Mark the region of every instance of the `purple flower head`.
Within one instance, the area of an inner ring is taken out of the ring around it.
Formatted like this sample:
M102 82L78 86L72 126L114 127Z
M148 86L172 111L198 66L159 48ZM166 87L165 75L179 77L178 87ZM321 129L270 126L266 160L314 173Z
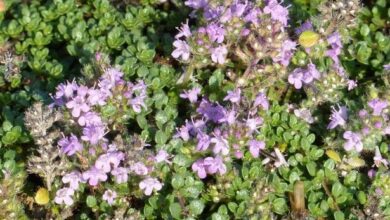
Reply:
M148 169L142 162L138 162L130 166L130 171L131 171L138 175L143 175L143 176L148 174Z
M117 197L117 193L114 191L110 190L106 190L103 195L102 198L105 202L106 200L108 204L111 205L113 204L116 197Z
M154 190L158 191L162 189L162 184L157 180L159 179L148 177L139 183L139 186L141 190L143 190L145 195L150 196L153 191Z
M388 70L386 71L390 70L390 64L387 64L383 66L384 70Z
M84 86L79 86L77 90L77 95L69 100L66 104L66 106L67 108L72 110L72 112L71 112L73 117L79 117L81 112L87 112L90 110L90 106L87 103L86 97L88 90L88 88Z
M218 154L220 153L223 155L227 155L229 152L229 148L228 141L221 135L219 130L218 129L215 133L214 131L214 137L209 141L212 143L214 143L214 147L213 150L214 154Z
M225 174L227 171L226 165L224 163L222 157L218 156L214 157L216 158L210 157L208 157L204 159L204 163L206 167L207 173L212 174L218 173L221 175Z
M185 3L185 5L192 8L198 10L196 9L200 9L206 7L208 3L207 0L186 0Z
M226 116L224 114L226 110L220 105L218 104L213 104L208 101L209 100L203 99L202 98L201 104L200 102L198 109L197 107L197 112L201 114L208 120L210 120L216 123L217 123Z
M85 182L82 178L82 174L78 171L72 171L72 172L67 174L62 177L62 181L64 184L69 183L69 187L72 189L77 190L79 188L79 184L81 181L81 183Z
M186 23L182 23L182 24L181 28L177 28L179 31L180 32L176 35L175 36L176 39L178 39L184 36L185 37L187 38L192 36L191 31L188 24L188 20L187 19Z
M355 80L348 80L347 83L348 87L348 91L350 91L355 88L357 87L357 81Z
M186 124L186 125L181 126L178 130L177 128L177 132L174 137L177 138L179 137L185 141L188 141L190 139L190 135L189 132L191 128L191 127L187 126L191 124L187 123Z
M129 100L128 103L130 105L131 105L134 111L134 112L139 113L142 111L142 107L146 109L147 108L145 102L144 103L145 99L145 96L138 96L134 98Z
M197 102L198 98L199 93L200 95L201 89L197 87L192 89L191 89L187 91L184 91L184 93L180 94L180 97L185 99L189 99L190 102L193 103Z
M388 105L387 101L385 101L381 100L377 98L375 99L374 99L368 102L368 106L373 109L373 113L371 113L375 116L379 116L381 114L382 110L386 108Z
M209 38L212 42L222 43L224 40L225 33L225 29L221 26L214 23L210 24L206 27L206 31Z
M277 161L274 163L275 167L285 166L289 166L289 165L283 155L277 147L276 149L275 147L274 152L277 158Z
M154 156L154 161L157 163L164 162L169 163L167 164L172 163L168 160L170 156L165 150L164 150L159 150L155 157Z
M256 130L259 126L263 124L263 119L260 117L257 117L253 118L248 118L246 121L246 125L249 129L250 132L252 132Z
M185 41L181 40L175 40L173 44L175 48L171 55L175 58L178 59L180 57L182 57L183 60L186 61L189 59L190 55L190 47Z
M198 132L197 138L198 142L196 148L197 151L204 151L208 149L211 143L211 138L206 134L202 132L200 132L199 134Z
M298 89L302 88L302 82L305 70L304 72L304 70L300 68L296 68L288 77L288 82L293 85L294 85L295 88Z
M302 109L295 109L294 111L294 115L299 118L304 120L305 121L310 124L314 122L314 118L313 118L311 113L309 109L305 108L300 108Z
M376 146L375 149L375 155L373 159L374 159L374 162L375 166L380 167L381 164L385 166L386 167L388 166L388 162L387 160L383 158L381 154L378 146Z
M282 46L281 50L278 56L274 58L273 59L274 62L279 62L284 66L288 66L293 55L293 51L295 50L297 45L296 42L290 40L286 40Z
M258 158L259 156L260 150L265 149L265 143L263 141L251 140L250 140L248 144L249 144L249 150L251 154L254 158Z
M363 109L359 111L358 114L361 119L363 119L367 117L368 116L368 112L365 110Z
M96 168L95 165L88 170L86 171L82 174L82 178L87 181L88 181L89 185L94 186L98 185L99 181L103 181L102 182L106 181L108 177L107 176L105 172Z
M269 103L268 99L265 94L264 92L260 92L256 97L256 98L254 102L254 107L261 106L264 110L268 110L269 108Z
M207 174L206 169L206 165L205 167L204 160L202 159L198 159L197 161L192 164L192 168L193 172L196 172L199 178L202 179L206 178Z
M363 144L361 141L361 135L353 132L351 131L347 131L343 133L343 138L347 140L348 141L344 144L344 148L346 151L350 151L354 149L358 152L361 152L363 149Z
M105 100L107 97L101 90L95 89L89 89L88 92L88 103L92 106L96 105L100 105L101 106L106 104Z
M129 170L127 168L121 167L116 167L118 168L114 168L111 172L111 173L115 178L115 182L119 184L124 183L128 181L128 174Z
M95 165L96 168L103 171L107 173L111 171L112 168L117 168L122 160L124 159L124 153L120 152L108 152L108 153L100 155L98 159L96 160Z
M100 125L92 125L83 128L83 135L81 138L82 140L91 142L90 143L90 144L95 145L101 140L103 140L105 134L105 130L104 126Z
M340 54L341 53L342 45L339 33L337 32L332 33L327 39L328 44L331 46L331 49L327 50L326 55L330 57L334 62L337 67L339 65L339 61L338 57Z
M222 6L219 6L215 7L205 7L203 15L206 20L209 21L217 18L221 16L225 9L226 8Z
M227 93L228 93L226 97L222 100L226 101L228 100L233 103L238 103L240 101L241 95L241 91L238 87L238 89L236 89L232 91L228 91Z
M261 14L261 10L259 8L255 7L256 8L252 8L247 14L244 18L245 23L246 22L250 22L256 25L260 24L259 23L259 15Z
M220 120L219 122L221 123L225 122L230 125L234 124L236 122L237 114L236 116L237 112L233 109L230 111L226 111L225 113L225 117Z
M58 141L58 145L61 147L61 151L69 156L70 156L78 152L82 151L83 147L83 146L79 141L77 137L73 134L72 133L70 137L65 137L61 139Z
M71 206L74 202L74 201L71 196L73 196L74 192L74 190L70 188L61 188L63 189L59 189L56 193L56 195L54 201L54 202L61 205L61 204L65 204L67 206Z
M231 5L230 9L233 16L241 18L245 11L246 11L248 4L247 0L245 3L246 4L239 3L239 1L235 2L235 3Z
M345 125L348 118L347 109L345 106L339 106L339 108L337 111L333 105L332 107L332 113L330 117L331 122L328 124L327 129L333 129L340 125L340 126L344 126Z
M78 122L80 126L103 126L103 124L102 120L99 115L95 112L88 112L83 114L78 118Z
M223 64L226 62L226 57L228 53L228 51L225 45L222 45L211 49L211 58L214 63Z
M63 97L68 98L70 98L74 96L74 92L77 91L78 87L77 83L73 81L72 82L62 83L57 86L56 91L55 98L58 99L62 99Z
M271 14L271 18L276 21L278 21L285 26L287 26L288 14L288 9L284 7L276 0L269 0L267 4L264 8L264 13L269 14Z
M320 77L321 76L319 71L317 70L315 65L311 63L309 64L307 69L304 73L303 78L302 80L307 84L311 83L314 79L319 79Z
M305 21L300 27L299 27L295 29L295 33L296 35L300 35L303 32L309 30L313 30L313 28L312 24L310 20Z

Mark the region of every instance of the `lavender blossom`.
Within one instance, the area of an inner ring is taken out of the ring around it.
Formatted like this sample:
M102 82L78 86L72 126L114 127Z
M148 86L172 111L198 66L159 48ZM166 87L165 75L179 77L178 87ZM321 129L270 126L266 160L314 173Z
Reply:
M154 161L157 163L165 162L169 164L170 163L172 163L167 159L171 156L164 150L159 150L157 154L154 158Z
M278 21L285 26L287 26L288 15L288 11L287 8L283 7L277 0L269 0L267 4L264 8L264 13L269 14L271 14L271 18L276 21Z
M207 6L207 0L186 0L185 3L185 5L192 8L198 10L196 9L200 9L203 8Z
M83 136L81 136L81 139L85 141L89 141L91 143L89 144L95 145L101 140L103 140L105 134L105 130L103 126L96 125L92 125L83 128Z
M72 171L72 172L67 174L62 177L62 181L64 184L69 183L69 187L74 190L77 190L79 187L79 183L81 183L85 182L82 178L82 174L78 171Z
M230 111L225 112L224 117L218 122L222 123L225 122L230 125L232 125L236 122L237 114L236 116L237 112L233 109Z
M388 70L386 71L390 70L390 64L387 64L383 66L384 70Z
M130 166L130 171L131 171L138 175L143 175L143 176L148 174L148 169L142 162L138 162Z
M298 35L299 35L305 31L309 30L313 30L313 28L312 24L310 20L305 21L300 27L299 27L295 29L295 34Z
M306 71L304 72L303 81L307 84L311 83L314 79L317 79L317 81L320 77L321 76L319 71L317 70L315 65L311 63L307 65L309 66L308 67Z
M63 97L68 98L74 97L73 96L75 91L77 91L78 86L73 80L72 82L62 83L57 86L56 91L55 98L58 99L62 99Z
M214 157L216 158L209 157L205 158L204 161L205 166L207 166L207 173L212 174L218 173L221 175L225 174L227 171L226 165L223 162L223 161L222 157L218 156Z
M233 91L229 91L227 93L229 94L222 100L227 101L227 100L233 103L238 103L240 101L241 95L241 90L239 88Z
M128 181L128 174L129 170L127 168L121 167L118 167L114 168L111 172L111 173L115 178L115 182L119 184L124 183Z
M226 62L226 57L228 53L228 51L225 45L221 45L219 46L211 49L211 58L214 63L223 64Z
M260 150L265 149L265 143L263 141L251 140L250 140L248 144L249 144L249 150L251 154L254 158L258 158L259 156Z
M107 173L111 171L112 167L114 169L118 167L120 163L124 158L124 154L121 152L108 152L108 153L100 155L98 159L96 160L95 165L96 168Z
M215 135L210 141L212 143L214 143L214 147L213 150L214 154L218 154L220 153L223 155L227 155L229 152L229 148L228 141L221 135L219 130L218 130L214 132L214 136Z
M206 165L204 164L204 160L202 159L198 159L197 161L192 164L192 168L193 172L196 172L199 178L202 179L206 178L207 174L206 169Z
M196 148L197 151L203 151L207 150L209 146L211 143L211 139L207 134L203 133L198 133L197 137L198 141Z
M378 146L376 146L375 149L375 155L373 159L374 161L375 166L377 166L379 168L381 164L385 166L386 168L388 165L388 160L384 159L381 154Z
M387 101L385 101L381 100L377 98L375 99L374 99L368 102L368 106L373 109L373 113L371 113L375 116L377 116L381 115L382 110L386 108L388 105Z
M346 151L350 151L354 149L358 152L361 152L363 149L363 144L361 141L361 135L353 132L351 131L347 131L343 133L343 138L347 140L348 141L344 144L344 148Z
M175 38L178 39L184 36L184 37L188 38L192 36L191 31L188 24L188 20L187 19L186 23L182 23L182 24L181 28L177 28L179 31L179 33L175 35Z
M326 53L326 55L330 57L334 62L336 66L339 66L339 60L338 56L340 55L342 47L342 45L339 33L337 32L332 33L327 39L328 44L331 46L331 50L330 48Z
M193 103L197 102L198 98L199 93L200 95L201 89L197 87L192 89L191 89L187 91L184 91L184 93L180 94L180 97L186 99L187 99L192 103Z
M108 204L111 205L114 203L115 198L117 198L117 193L114 191L110 190L106 190L103 195L102 198L105 202L106 200Z
M54 199L54 202L61 205L61 204L65 204L67 206L71 206L74 202L74 201L71 196L73 196L74 192L74 190L70 188L61 188L63 189L59 189L56 193L56 195Z
M58 145L61 147L61 151L69 156L71 156L77 152L81 152L83 148L83 146L79 141L77 137L73 134L71 134L70 137L65 137L61 139L58 141Z
M178 59L180 57L182 57L183 60L186 61L189 59L190 55L190 47L185 41L181 40L175 40L173 44L175 48L171 55L175 58Z
M139 186L141 190L143 190L145 195L150 196L153 191L154 190L158 191L162 189L162 184L157 180L159 179L148 177L139 183Z
M290 40L286 40L283 44L280 52L279 55L274 58L273 59L274 62L279 62L284 66L288 66L293 55L293 51L295 50L297 45L296 42Z
M294 85L295 88L298 89L302 88L302 82L304 74L304 70L300 68L296 68L288 77L288 82L293 85Z
M345 125L348 118L347 109L345 106L339 106L339 108L337 111L333 105L332 107L332 113L330 117L331 122L328 124L327 129L333 129L340 125L340 126L344 126Z
M309 109L305 108L300 108L302 109L295 109L294 111L294 115L299 118L303 119L305 121L310 124L314 122L314 118L313 118L311 113Z
M78 118L78 122L80 126L103 126L103 123L101 117L95 112L90 112L92 111L79 115L81 116Z
M256 97L256 98L253 105L255 106L253 107L256 107L260 105L264 110L268 110L269 108L269 103L268 99L265 94L266 93L260 92Z
M249 129L250 132L252 132L256 130L259 126L263 124L263 119L260 117L257 117L253 118L248 118L246 121L246 125Z
M97 186L100 181L104 182L105 181L106 181L108 177L107 176L105 172L96 168L95 165L88 170L83 173L82 176L84 180L88 181L89 185L93 186Z
M206 31L209 38L212 42L222 43L224 40L225 31L222 26L218 25L214 23L210 24L206 27Z
M225 116L224 113L226 111L221 105L217 104L211 104L208 100L204 99L202 99L201 104L200 102L198 109L197 107L197 112L201 114L208 120L210 120L216 123L217 123Z
M72 110L71 112L73 117L79 117L81 112L87 112L90 110L90 106L87 103L86 97L88 90L88 88L84 86L79 86L77 90L77 96L74 97L70 99L71 100L67 102L66 105L67 108Z

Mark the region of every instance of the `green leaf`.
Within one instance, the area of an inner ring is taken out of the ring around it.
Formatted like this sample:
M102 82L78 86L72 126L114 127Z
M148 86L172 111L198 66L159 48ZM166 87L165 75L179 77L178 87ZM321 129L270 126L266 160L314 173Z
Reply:
M91 208L95 207L97 205L97 201L95 197L90 195L88 195L86 201L87 206Z
M335 213L334 211L334 219L337 220L344 220L345 219L344 214L344 213L340 211L336 211Z
M317 166L315 162L311 161L310 162L306 164L306 167L308 171L311 176L315 176L316 174L316 166Z
M332 195L336 197L337 197L342 194L343 190L343 187L341 183L337 182L333 184L332 189Z
M370 31L370 29L367 24L363 24L360 29L360 34L365 37L369 35Z
M283 198L278 198L272 201L272 209L275 213L280 214L284 214L288 209L288 207L285 199Z
M190 202L189 209L192 214L196 215L200 215L202 213L205 206L203 202L200 200L194 200Z
M172 179L171 183L173 188L176 189L178 189L182 187L183 185L184 187L184 178L180 175L176 174Z
M161 130L159 130L156 132L155 141L156 143L160 145L165 144L167 141L169 137Z
M170 203L169 210L173 218L178 219L182 218L181 217L182 208L181 207L179 203L172 203L171 205Z

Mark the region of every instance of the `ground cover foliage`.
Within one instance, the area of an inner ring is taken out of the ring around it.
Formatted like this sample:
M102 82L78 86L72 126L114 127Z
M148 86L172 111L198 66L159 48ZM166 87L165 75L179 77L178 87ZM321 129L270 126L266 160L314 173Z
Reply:
M371 1L345 0L329 1L221 0L85 0L60 0L38 1L0 0L0 190L0 219L320 219L390 219L389 137L390 133L389 105L390 61L390 5L384 0Z

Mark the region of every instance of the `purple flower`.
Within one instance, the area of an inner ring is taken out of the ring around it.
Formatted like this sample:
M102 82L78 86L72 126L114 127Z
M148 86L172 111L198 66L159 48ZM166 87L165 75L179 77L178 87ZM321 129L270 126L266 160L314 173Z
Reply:
M85 141L89 141L92 145L96 145L98 142L104 138L105 132L104 126L95 125L91 125L83 128L83 136L80 138Z
M384 70L390 70L390 64L387 64L383 66Z
M224 40L225 31L222 26L218 25L214 23L210 24L206 27L206 31L209 38L212 42L222 43Z
M186 125L181 126L177 131L176 135L174 136L175 138L179 137L183 139L184 141L188 141L190 138L190 133L189 135L190 127L188 127L189 123L186 123Z
M257 117L253 118L248 118L246 121L246 125L249 129L250 132L254 131L263 123L263 119L260 117Z
M228 91L227 93L229 94L222 100L226 101L228 100L233 103L238 103L240 101L241 95L241 91L239 88L232 91Z
M285 26L287 26L288 14L288 9L280 5L277 0L269 0L267 4L264 8L264 13L269 14L271 14L271 18L276 21L278 21Z
M344 149L347 151L352 151L350 150L354 149L358 152L361 152L363 149L363 143L361 142L361 138L360 134L355 133L351 131L347 131L343 133L343 138L347 140L347 141L344 145Z
M207 150L209 146L211 143L211 138L206 134L202 133L198 133L197 137L198 141L196 149L198 151L203 151Z
M139 113L141 112L141 108L144 107L146 110L146 106L144 101L145 99L145 97L143 96L139 96L129 100L128 103L129 104L131 105L134 111L134 112Z
M300 35L303 32L308 30L312 30L313 28L312 24L310 20L305 21L300 27L299 27L295 29L295 33L296 35Z
M288 77L288 82L293 85L294 85L295 88L298 89L302 88L302 82L304 74L304 70L300 68L296 68Z
M96 125L99 126L103 126L103 123L99 115L95 112L88 112L83 114L78 118L78 122L80 126L92 126Z
M122 78L124 74L119 70L115 68L108 68L104 73L101 78L100 80L106 82L108 86L106 89L110 89L114 87L116 85L122 82L123 82Z
M220 153L223 155L227 155L229 152L229 148L228 141L221 135L219 130L217 130L214 134L215 136L209 141L212 143L214 143L214 147L213 150L214 154L218 154Z
M182 57L183 60L186 61L189 59L190 55L190 47L185 41L181 40L175 40L173 44L176 49L173 51L171 55L175 58L178 59L180 57Z
M201 114L208 120L210 120L216 123L217 123L226 116L224 114L226 110L220 105L218 104L211 104L208 100L204 99L202 99L201 104L200 102L198 109L197 107L197 112Z
M103 195L102 198L105 202L106 200L108 204L111 205L113 204L116 197L117 197L117 193L114 191L110 190L106 190Z
M164 150L159 150L157 154L154 158L154 161L157 163L163 162L172 163L167 159L171 156Z
M290 40L286 40L283 44L280 53L279 52L278 56L274 57L273 60L275 62L279 62L284 66L288 66L293 55L293 52L296 48L296 42Z
M299 118L303 119L305 121L310 124L314 122L314 118L313 118L311 113L309 109L303 108L299 109L295 109L294 111L294 115Z
M236 115L237 112L233 109L230 111L225 112L224 117L218 122L222 123L225 122L230 125L234 124L236 121L237 116Z
M348 91L349 91L357 87L357 81L355 80L348 80L347 83L348 87Z
M105 100L107 97L103 94L101 90L95 89L89 89L88 92L88 99L87 99L89 104L93 106L95 105L99 105L101 106L105 104L106 104Z
M180 97L185 99L189 99L190 102L193 103L197 102L198 98L199 93L200 95L201 89L196 87L197 88L190 89L192 90L184 91L184 93L180 94Z
M250 22L254 24L254 25L258 25L259 23L259 15L261 14L261 10L258 8L252 8L247 14L244 18L245 23L246 22Z
M378 146L376 146L375 149L375 155L373 159L374 159L374 162L375 166L380 167L381 163L382 164L386 167L388 166L388 162L387 160L383 158L381 154Z
M388 105L387 101L385 101L381 100L377 98L375 99L374 99L368 102L368 106L373 109L373 115L375 116L379 116L381 114L382 110L386 108Z
M70 188L61 188L63 189L59 189L56 193L56 195L54 201L54 202L58 204L65 204L67 206L71 206L74 202L74 201L71 196L73 196L74 192L74 190Z
M186 0L185 3L185 5L194 9L200 9L205 7L206 5L207 7L207 0Z
M66 98L70 98L73 97L75 91L77 91L78 86L73 80L72 82L62 83L57 86L56 91L55 97L56 99L60 99L64 97Z
M70 188L75 190L79 188L79 183L85 181L82 178L82 174L78 171L72 171L72 172L67 174L62 177L62 181L64 184L69 183L69 186Z
M256 107L260 105L264 110L268 110L269 108L269 103L268 99L265 94L266 93L260 92L256 97L255 101L254 102L254 107Z
M81 112L87 112L90 110L90 106L87 103L86 97L88 90L88 88L84 86L80 86L77 90L77 96L76 96L71 99L66 103L66 107L69 109L72 109L72 113L71 111L73 117L79 117Z
M103 182L107 180L107 176L105 172L96 168L95 165L88 170L83 173L82 176L84 180L88 181L89 185L94 186L98 185L99 181L101 181Z
M202 179L206 178L207 174L206 169L206 165L205 167L204 160L202 159L198 159L197 161L192 164L192 168L193 172L196 172L199 178Z
M315 65L311 63L307 65L309 66L308 67L307 69L304 73L303 78L302 80L307 84L311 83L314 79L319 79L320 77L320 72L317 70Z
M214 157L216 158L209 157L205 158L204 161L204 165L207 166L206 171L207 169L207 173L212 174L218 173L221 175L225 174L227 171L226 165L223 162L223 161L222 157L218 156Z
M331 49L327 50L326 55L330 57L334 62L336 66L338 66L340 62L339 63L338 55L341 53L342 45L339 33L337 32L332 33L327 39L328 44L331 46Z
M185 37L187 38L192 36L191 31L188 24L188 20L187 19L186 23L182 23L182 24L181 28L177 28L179 31L180 32L176 35L175 36L176 39L178 39L184 36Z
M241 18L245 11L246 11L248 4L247 0L245 3L246 4L239 3L239 1L236 1L235 3L231 5L230 9L232 14L233 15L237 17Z
M130 170L138 175L147 175L148 173L148 169L142 162L138 162L130 166Z
M122 160L124 159L124 153L120 152L108 152L108 153L100 155L98 159L96 160L95 165L96 168L103 171L107 173L111 171L112 168L117 168Z
M275 147L274 152L277 158L277 162L276 160L274 164L275 166L276 167L285 166L289 166L289 165L285 159L283 155L277 147L276 149Z
M115 178L115 182L119 184L124 183L128 181L128 169L123 167L116 167L118 168L114 168L111 172L111 173Z
M265 149L265 143L263 141L251 140L250 140L248 144L249 144L249 150L251 154L254 158L258 158L259 156L260 150Z
M340 126L344 126L345 125L348 118L347 109L345 106L339 106L339 108L337 111L333 105L332 107L332 113L330 117L331 122L328 124L327 129L333 129L340 125Z
M162 184L157 180L159 179L148 177L139 183L139 186L141 190L143 190L145 195L150 196L153 191L154 190L158 191L162 189Z
M228 51L225 45L222 45L211 49L211 58L214 63L223 64L226 62L226 57L228 53Z
M61 147L61 151L69 156L70 156L78 152L82 151L83 147L83 146L79 141L77 137L73 134L72 133L70 137L65 137L58 141L58 145Z

